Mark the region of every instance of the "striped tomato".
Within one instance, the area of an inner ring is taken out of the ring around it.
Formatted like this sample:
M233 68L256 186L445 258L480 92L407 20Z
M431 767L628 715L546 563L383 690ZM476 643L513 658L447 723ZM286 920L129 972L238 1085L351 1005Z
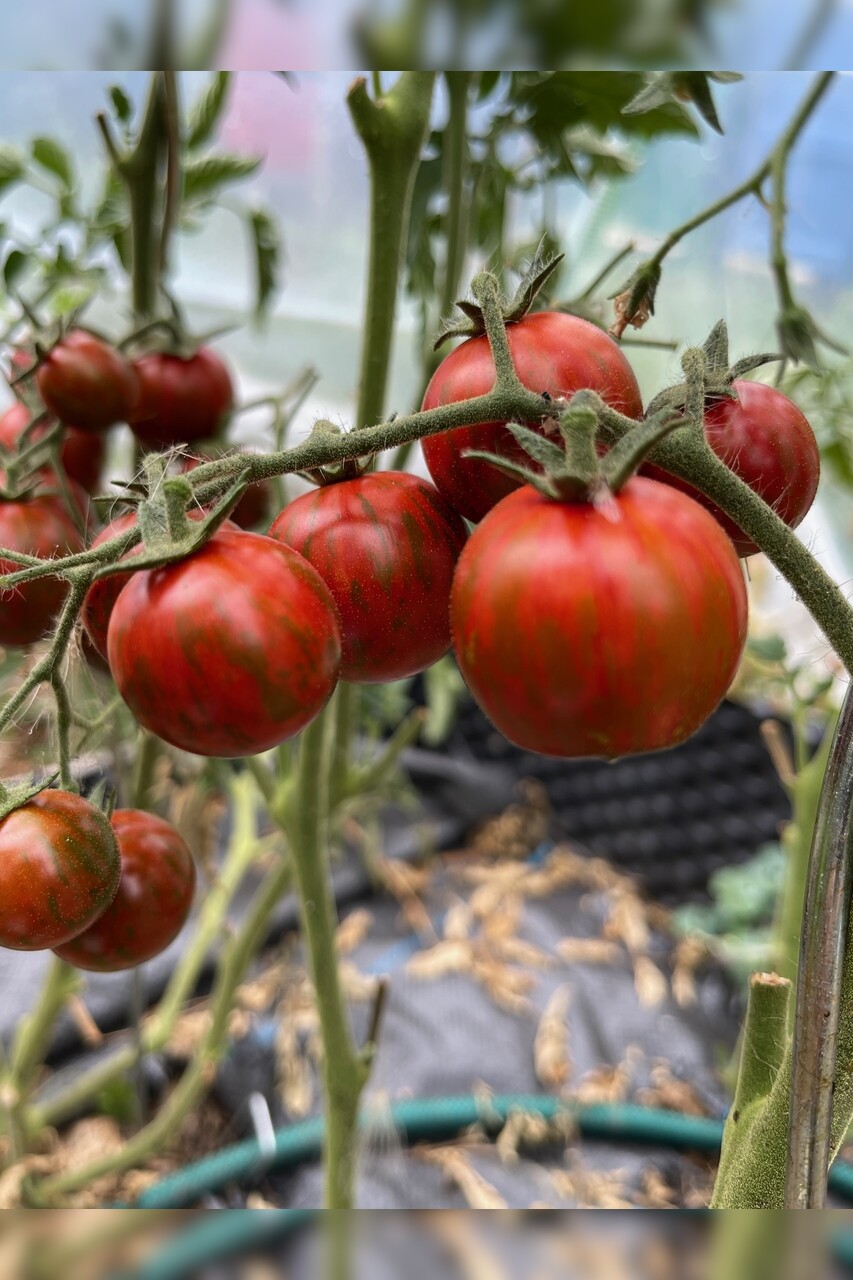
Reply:
M452 591L451 622L459 665L473 695L497 728L512 742L544 755L612 758L671 747L685 740L705 721L724 696L737 669L746 636L747 600L742 571L731 542L711 515L686 495L653 480L636 477L603 505L554 501L526 486L497 505L472 534L458 564Z
M448 608L453 569L467 537L464 523L430 483L404 472L378 472L328 485L296 498L275 518L269 535L294 548L314 565L331 591L340 615L343 640L342 679L366 683L391 681L415 674L438 660L450 647Z
M102 435L65 425L63 431L60 452L62 465L67 475L91 494L98 486L106 453L106 444ZM9 451L17 449L19 439L33 417L23 403L15 402L0 417L0 446ZM49 430L46 424L34 429L29 442L34 443Z
M83 540L62 498L54 492L37 493L33 496L20 500L0 500L0 547L48 559L83 550ZM68 584L58 577L41 577L0 594L0 644L8 646L25 646L36 641L48 632L67 594ZM0 574L10 574L19 569L21 565L0 559ZM83 511L86 505L86 495L74 488L74 496Z

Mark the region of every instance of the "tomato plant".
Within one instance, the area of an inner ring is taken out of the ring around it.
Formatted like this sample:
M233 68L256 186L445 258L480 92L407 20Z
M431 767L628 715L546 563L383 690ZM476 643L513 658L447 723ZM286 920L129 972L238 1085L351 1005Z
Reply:
M171 943L183 927L192 905L196 876L194 859L186 842L172 825L156 815L135 809L115 810L110 821L117 841L121 867L118 889L111 903L88 928L54 950L60 957L78 968L108 972L129 968L153 958Z
M38 367L36 378L39 393L46 409L61 420L84 430L102 431L120 422L128 421L139 397L138 378L131 364L116 350L98 338L82 330L72 330L47 354Z
M108 906L117 891L121 866L116 838L105 815L80 796L63 790L45 790L0 820L0 945L19 950L37 950L63 944L87 928Z
M37 492L33 495L19 500L0 500L0 546L46 559L82 550L83 539L62 498L56 492ZM25 646L39 639L49 630L67 594L67 583L56 577L41 577L0 595L0 643L11 646ZM0 560L0 573L13 573L19 566L7 560ZM73 494L83 511L86 504L82 490Z
M263 752L298 732L320 712L336 685L340 663L340 631L334 603L320 575L302 556L273 539L250 533L219 530L202 548L180 562L134 574L116 599L108 629L108 660L120 692L139 722L173 745L200 755L233 757Z
M404 472L378 472L324 486L299 497L286 506L270 527L270 536L290 545L312 563L329 587L340 615L343 641L341 677L354 682L383 682L414 675L439 659L450 647L448 608L453 570L467 535L462 520L431 484Z
M273 501L273 489L268 481L259 481L247 486L244 492L232 510L231 515L234 524L245 530L252 530L268 521ZM204 453L181 459L180 468L184 473L190 472L201 463L211 461L214 455Z
M67 475L89 493L94 492L98 486L106 453L105 441L101 435L64 424L60 452L61 463ZM10 451L18 447L20 438L33 416L23 403L15 402L0 417L0 447ZM34 429L29 438L30 443L35 443L49 430L46 424Z
M724 696L737 668L746 636L747 604L742 572L730 540L704 508L676 490L647 478L636 478L604 505L555 501L526 486L501 501L474 531L458 563L451 599L451 622L458 663L473 695L497 728L516 745L547 755L613 757L671 747L685 740L704 722Z
M507 326L507 339L519 379L532 391L562 398L586 388L597 392L613 408L630 417L641 417L643 407L638 384L630 365L614 341L598 327L575 316L557 312L537 312ZM497 503L521 483L486 462L462 456L466 450L486 451L519 462L530 462L503 423L493 421L430 436L421 443L430 475L444 498L465 518L477 522ZM486 336L467 339L442 361L429 383L421 407L426 410L489 393L495 383L495 366Z
M193 443L215 438L219 433L223 420L233 407L233 386L229 371L219 356L209 348L202 347L189 359L165 352L153 352L139 358L134 363L140 386L139 402L132 423L133 430L142 445L154 451L180 443Z
M704 419L705 436L714 453L764 500L788 526L796 528L812 506L820 479L820 456L816 439L807 418L793 401L772 386L752 381L736 380L732 385L738 399L716 398L706 407ZM757 546L710 500L693 487L652 464L645 464L644 473L688 493L710 511L730 536L740 556L746 557L758 551Z

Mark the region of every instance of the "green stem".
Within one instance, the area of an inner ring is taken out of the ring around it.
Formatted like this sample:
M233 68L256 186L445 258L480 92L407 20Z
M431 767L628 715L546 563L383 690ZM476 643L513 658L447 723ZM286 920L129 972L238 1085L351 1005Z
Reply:
M150 803L150 794L161 744L159 739L153 734L141 728L139 735L132 788L131 807L138 809L146 810Z
M447 203L446 257L441 296L441 315L448 315L458 297L467 241L467 223L468 201L467 182L468 156L468 95L474 73L467 71L447 71L444 73L449 95L449 116L445 157L444 191Z
M359 698L357 686L342 680L337 686L333 699L333 733L331 747L330 780L329 785L330 793L329 800L330 812L334 809L341 798L349 794L352 768L352 750L354 743L355 721Z
M76 970L54 955L36 1003L33 1009L19 1020L11 1050L7 1078L4 1083L10 1091L9 1118L12 1139L18 1155L24 1154L30 1129L26 1115L26 1105L32 1088L34 1074L42 1062L58 1017L72 994L79 988L80 980Z
M428 129L435 73L404 70L392 88L380 101L371 100L364 79L357 80L348 94L348 103L354 124L364 144L370 167L371 195L370 236L367 291L362 336L363 345L356 427L370 426L382 420L395 321L399 277L403 256L415 176Z
M53 669L51 680L56 706L56 728L58 747L59 780L61 789L73 792L76 788L71 769L71 758L70 739L72 722L70 702L65 684L57 667Z
M336 945L336 919L328 854L329 754L327 739L327 712L322 713L302 734L298 782L290 804L273 807L273 816L289 834L311 975L315 990L323 1048L323 1074L325 1090L326 1139L326 1209L345 1210L352 1209L356 1151L356 1128L359 1102L368 1072L367 1062L355 1047L339 975Z
M157 305L160 276L160 257L158 240L162 232L162 201L160 189L160 172L166 137L165 104L161 72L155 72L152 77L147 107L135 150L123 161L119 171L126 184L129 196L132 256L132 297L135 317L139 323L153 316Z

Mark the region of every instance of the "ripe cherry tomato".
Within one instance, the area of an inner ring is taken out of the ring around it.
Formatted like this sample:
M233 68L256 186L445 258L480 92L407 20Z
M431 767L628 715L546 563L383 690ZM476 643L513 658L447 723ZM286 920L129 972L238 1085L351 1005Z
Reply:
M270 528L270 535L291 546L312 563L331 590L341 619L343 641L342 678L356 682L385 682L416 674L438 660L450 647L448 608L453 570L466 538L465 524L430 483L402 472L379 472L332 484L300 496L283 509Z
M273 489L268 481L260 481L249 485L231 512L231 519L239 527L245 530L252 530L268 521L273 498ZM191 471L201 463L210 461L220 455L210 454L199 454L181 460L180 468L185 473Z
M109 906L118 888L120 869L119 852L115 836L105 815L78 795L60 790L46 790L0 820L0 946L21 950L37 950L63 944L88 927Z
M63 467L67 475L89 493L94 492L99 483L107 446L102 435L65 425L63 431L60 454ZM16 448L21 435L31 420L31 414L24 404L17 402L0 415L0 446L10 451ZM37 428L31 433L30 442L34 443L50 429L46 424Z
M66 506L58 493L37 493L23 500L0 500L0 547L47 559L83 550L84 542ZM0 645L23 646L33 643L48 631L67 594L68 584L58 577L43 577L0 594ZM11 574L22 567L10 561L0 559L0 574ZM73 495L84 510L87 496L76 488Z
M134 574L115 602L108 630L108 659L119 690L139 722L173 745L198 755L232 757L250 755L269 749L298 732L318 714L335 688L340 666L340 629L333 600L321 577L303 557L270 537L221 529L199 550L180 562Z
M533 392L549 394L553 398L566 397L581 389L593 389L613 408L629 417L641 417L642 401L635 374L617 345L608 335L589 322L565 313L536 312L507 327L508 344L521 382ZM422 441L422 450L431 476L443 497L464 517L476 523L501 499L521 484L487 462L461 456L466 449L495 453L531 468L531 460L503 424L491 422L432 435ZM427 387L422 407L426 410L487 394L494 386L495 368L486 336L466 340L443 360Z
M132 572L126 572L118 572L93 582L86 594L81 611L81 618L86 633L94 648L106 658L108 627L114 604ZM96 536L91 545L96 547L116 537L136 524L138 517L136 511L128 511L119 515ZM188 513L188 519L201 520L206 512L193 508ZM139 554L142 548L140 543L122 557L128 560ZM238 526L228 519L219 527L237 530Z
M83 430L102 431L119 422L128 421L139 397L138 378L131 364L116 350L92 335L81 330L72 330L56 345L39 366L36 377L39 392L46 409L61 420Z
M771 386L748 380L736 380L732 385L738 396L737 401L726 398L716 399L707 406L704 421L705 436L715 454L769 505L789 527L796 528L812 506L820 479L820 457L817 442L809 422L792 400ZM715 504L688 484L651 464L646 464L641 472L689 494L711 512L730 536L741 558L756 553L759 548Z
M742 571L730 541L705 509L671 487L640 477L632 480L603 506L549 500L527 485L501 502L474 531L458 563L451 598L451 622L458 663L476 701L508 740L543 755L612 758L671 747L685 740L704 722L724 696L737 669L746 636L747 600Z
M133 431L143 446L155 452L180 443L191 443L213 439L219 434L223 419L233 406L233 385L228 369L217 354L209 348L202 347L188 360L169 353L151 353L136 360L135 365L140 384L140 399L132 424Z
M130 809L114 811L110 822L118 844L121 868L118 890L110 905L87 929L55 950L59 957L81 969L108 972L131 968L152 958L164 950L177 936L186 921L192 905L196 874L192 855L186 843L175 828L158 816L143 811Z

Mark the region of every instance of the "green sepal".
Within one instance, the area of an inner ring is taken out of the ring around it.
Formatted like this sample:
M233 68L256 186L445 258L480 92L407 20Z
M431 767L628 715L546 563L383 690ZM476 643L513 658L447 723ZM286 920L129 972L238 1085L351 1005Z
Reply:
M632 478L656 444L675 429L689 427L689 424L680 413L664 410L653 418L638 424L636 428L620 439L602 460L601 465L602 474L611 492L616 493Z
M39 782L23 783L11 788L7 788L0 785L0 821L6 817L15 810L25 805L43 791L53 786L59 776L58 772Z
M565 450L538 432L520 424L509 422L505 425L518 443L532 459L547 468L556 469L565 469Z
M533 486L548 496L556 496L547 482L547 477L507 458L486 451L465 449L461 451L460 456L467 459L474 459L484 461L494 466L504 474L511 478Z
M503 303L502 312L505 324L515 323L523 318L530 310L536 297L564 259L564 254L551 254L544 250L544 242L540 242L535 255L511 299ZM437 350L450 338L468 338L482 336L487 332L480 305L470 300L464 299L456 302L455 306L468 319L464 322L452 317L443 320L432 350Z

